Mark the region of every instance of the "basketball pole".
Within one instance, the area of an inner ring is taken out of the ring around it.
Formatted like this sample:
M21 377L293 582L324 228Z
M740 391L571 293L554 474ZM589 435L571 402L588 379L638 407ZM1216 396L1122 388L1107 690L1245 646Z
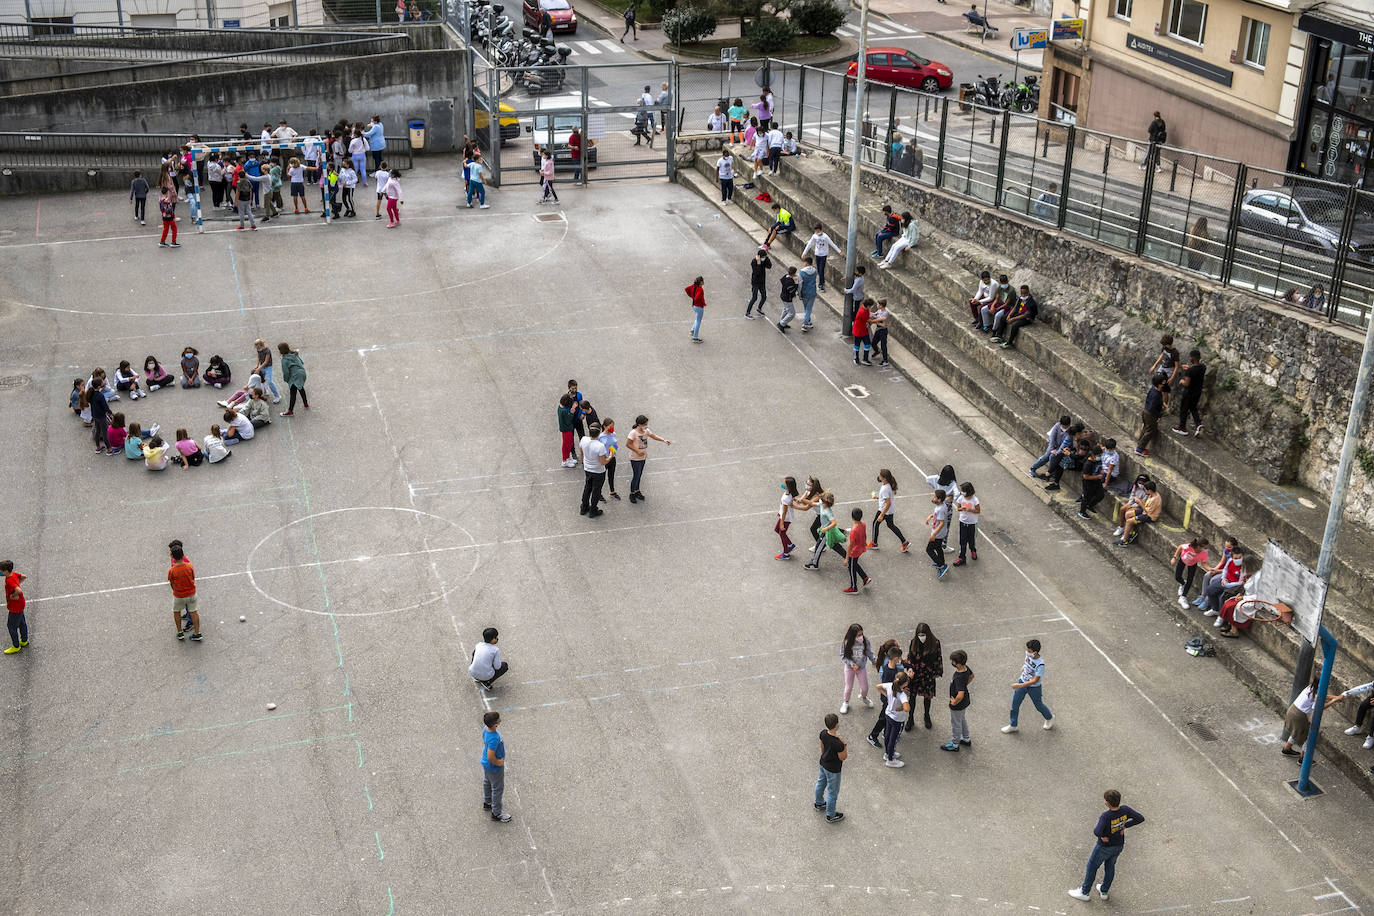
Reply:
M854 141L851 153L851 170L849 192L849 207L846 237L846 253L842 289L852 283L857 260L857 242L862 146L862 126L866 77L867 31L869 16L869 0L863 0L861 14L856 74L853 124L854 128ZM844 295L842 334L847 337L851 335L853 318L860 304L853 301L852 295Z
M1368 325L1344 440L1331 496L1329 509L1315 575L1329 588L1331 572L1343 518L1343 511L1358 446L1363 417L1368 406L1371 374L1374 374L1374 313L1367 317ZM1290 701L1309 685L1316 647L1304 637L1298 656ZM1325 700L1325 677L1321 694L1317 701L1319 707ZM1319 622L1322 609L1317 609ZM1312 741L1315 747L1315 727Z

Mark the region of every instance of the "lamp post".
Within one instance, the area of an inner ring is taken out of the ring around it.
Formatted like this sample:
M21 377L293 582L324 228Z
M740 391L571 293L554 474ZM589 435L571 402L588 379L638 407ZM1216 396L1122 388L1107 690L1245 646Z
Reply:
M862 145L862 115L864 103L866 66L867 29L869 13L869 0L862 1L853 120L855 139L851 149L851 176L849 192L849 207L844 274L844 283L848 286L855 269L857 256L858 207ZM851 335L853 315L855 310L852 295L845 294L844 301L842 333L847 336Z

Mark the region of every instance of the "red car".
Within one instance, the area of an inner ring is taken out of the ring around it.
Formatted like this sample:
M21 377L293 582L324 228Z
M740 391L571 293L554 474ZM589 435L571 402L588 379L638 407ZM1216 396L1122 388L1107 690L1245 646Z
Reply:
M895 47L869 47L867 51L866 80L913 88L930 93L949 88L953 83L954 77L951 69L942 63L926 59L906 49ZM851 80L857 78L858 60L849 63L847 75Z
M527 25L538 30L540 26L540 20L544 11L549 14L554 32L576 33L577 19L572 5L566 0L523 0L523 16Z

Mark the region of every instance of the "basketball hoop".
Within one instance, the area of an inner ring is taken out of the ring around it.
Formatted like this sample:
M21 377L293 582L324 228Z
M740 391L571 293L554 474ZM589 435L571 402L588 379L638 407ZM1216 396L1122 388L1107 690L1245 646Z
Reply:
M1294 616L1294 610L1287 604L1282 602L1274 603L1254 598L1245 598L1237 604L1235 610L1236 615L1246 617L1256 622L1291 624Z

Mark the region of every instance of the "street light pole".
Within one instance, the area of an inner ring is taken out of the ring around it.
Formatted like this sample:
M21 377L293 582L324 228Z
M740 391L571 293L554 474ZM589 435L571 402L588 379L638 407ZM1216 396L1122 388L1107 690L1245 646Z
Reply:
M849 192L849 206L844 274L843 282L847 288L854 274L857 256L858 208L862 146L862 130L866 67L867 28L869 13L869 0L863 0L862 4L855 90L854 113L852 121L855 136L851 151L851 176ZM852 329L852 319L855 309L852 296L845 294L844 301L842 334L849 336Z

